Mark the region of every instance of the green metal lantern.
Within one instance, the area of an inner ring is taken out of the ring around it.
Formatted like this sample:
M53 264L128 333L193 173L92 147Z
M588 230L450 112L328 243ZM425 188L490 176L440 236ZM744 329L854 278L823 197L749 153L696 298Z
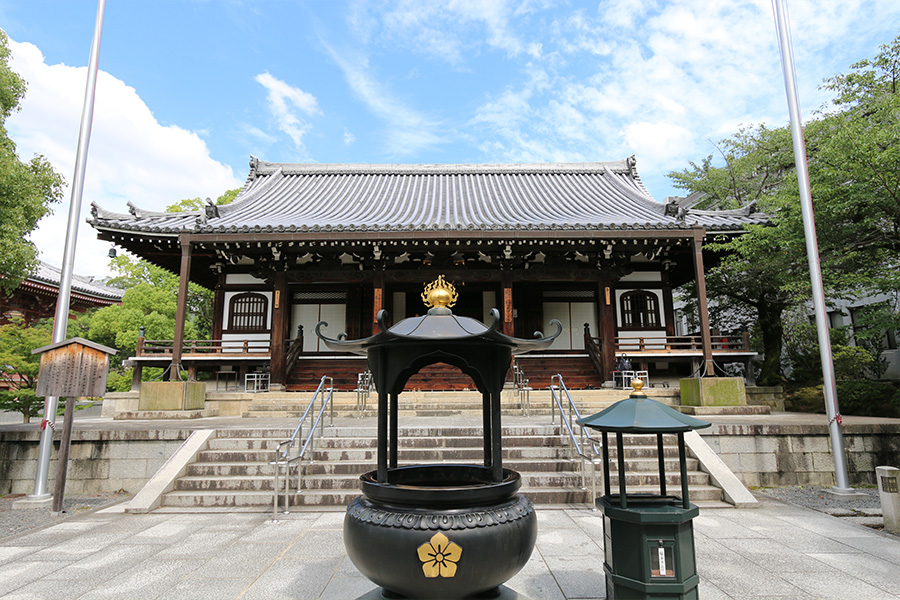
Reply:
M642 392L643 382L638 379L632 382L635 391L629 397L598 413L579 420L579 424L602 432L604 471L604 495L596 501L604 516L604 567L607 584L607 597L623 600L653 598L680 599L696 599L699 579L697 575L692 521L699 513L698 507L690 503L689 496L684 432L707 427L711 424L691 417L648 397ZM626 486L623 434L656 435L660 485L658 494L628 494ZM671 494L667 490L663 438L667 434L677 435L681 488L681 496ZM608 435L615 432L618 493L612 493L610 475L611 467Z

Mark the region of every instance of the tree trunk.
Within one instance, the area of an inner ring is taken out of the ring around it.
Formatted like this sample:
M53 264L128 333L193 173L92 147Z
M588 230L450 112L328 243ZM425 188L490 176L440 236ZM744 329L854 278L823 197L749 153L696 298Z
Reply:
M759 385L767 386L772 385L778 385L782 383L781 359L783 342L783 326L782 317L784 310L784 305L777 303L769 303L762 301L758 308L758 322L762 335L764 356L760 374L757 380Z

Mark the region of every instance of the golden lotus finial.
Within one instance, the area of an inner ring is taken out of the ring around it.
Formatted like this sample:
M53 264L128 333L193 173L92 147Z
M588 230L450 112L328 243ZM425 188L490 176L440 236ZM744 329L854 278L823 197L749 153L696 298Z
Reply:
M425 286L425 290L421 295L422 300L428 308L450 307L454 306L458 298L458 295L454 286L446 281L443 275L440 275L437 280Z
M643 395L642 389L645 384L643 380L639 378L635 378L631 380L631 385L634 391L630 394L633 396L639 395Z

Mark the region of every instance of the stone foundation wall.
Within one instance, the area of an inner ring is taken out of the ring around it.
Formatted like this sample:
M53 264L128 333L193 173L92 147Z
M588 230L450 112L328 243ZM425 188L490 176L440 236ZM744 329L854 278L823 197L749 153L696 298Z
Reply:
M782 386L746 386L747 405L768 405L773 411L780 412L784 412L784 393Z
M82 431L74 430L66 482L66 494L86 494L122 490L131 493L139 491L190 434L190 430ZM6 431L0 433L0 495L33 492L39 442L39 431ZM55 486L59 442L55 440L49 469L47 489L52 492Z
M829 487L835 485L833 460L829 432L827 426L805 425L732 425L717 424L699 432L705 441L748 487L772 487L792 485L812 485ZM852 425L843 427L843 434L850 485L875 485L874 468L879 465L900 466L900 425L886 423L882 424Z

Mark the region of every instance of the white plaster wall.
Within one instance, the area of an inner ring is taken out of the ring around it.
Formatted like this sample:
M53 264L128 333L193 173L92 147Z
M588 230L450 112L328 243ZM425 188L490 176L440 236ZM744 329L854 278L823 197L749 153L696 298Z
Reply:
M233 284L266 284L265 280L253 276L249 274L226 274L226 284L230 285Z

